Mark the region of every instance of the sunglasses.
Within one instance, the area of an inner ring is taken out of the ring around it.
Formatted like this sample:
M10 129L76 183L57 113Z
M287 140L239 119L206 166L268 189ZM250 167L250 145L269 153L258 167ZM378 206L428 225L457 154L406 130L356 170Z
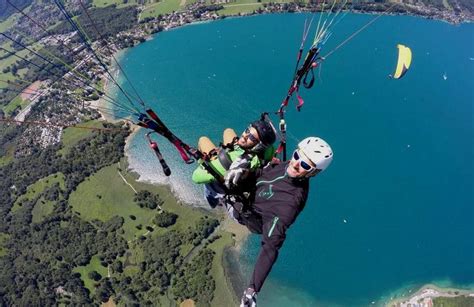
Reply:
M253 142L255 143L259 143L260 142L259 139L257 139L252 133L251 135L250 129L251 127L250 126L244 130L244 134L246 134L248 139Z
M302 158L298 152L298 150L295 150L293 154L293 158L295 161L299 161L301 166L304 170L309 171L314 170L312 169L316 168L310 165L304 160Z

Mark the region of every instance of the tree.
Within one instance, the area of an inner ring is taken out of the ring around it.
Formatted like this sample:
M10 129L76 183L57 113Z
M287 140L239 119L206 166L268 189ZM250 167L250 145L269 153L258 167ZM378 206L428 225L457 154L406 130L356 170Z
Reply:
M103 278L102 277L98 272L94 270L94 271L89 272L88 275L89 278L95 281L98 281Z
M157 214L153 220L153 221L157 226L165 228L175 224L178 217L179 216L175 214L170 212L164 211L160 212L162 213Z
M108 301L110 297L114 292L111 284L109 280L108 279L104 279L106 280L101 281L96 290L96 297L100 302L104 303Z

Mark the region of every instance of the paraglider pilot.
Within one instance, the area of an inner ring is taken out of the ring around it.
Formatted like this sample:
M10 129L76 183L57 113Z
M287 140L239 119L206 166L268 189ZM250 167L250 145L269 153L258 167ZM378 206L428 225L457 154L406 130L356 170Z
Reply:
M276 260L280 249L286 237L286 231L293 224L297 217L304 208L309 193L309 179L315 176L326 169L333 159L333 153L331 148L323 139L316 137L308 137L301 141L294 152L290 161L278 163L271 163L263 169L258 169L247 177L243 184L252 185L254 189L248 205L242 210L235 209L232 216L240 223L247 226L249 230L262 236L261 247L248 288L244 291L240 307L256 307L256 297ZM239 204L233 204L236 209Z

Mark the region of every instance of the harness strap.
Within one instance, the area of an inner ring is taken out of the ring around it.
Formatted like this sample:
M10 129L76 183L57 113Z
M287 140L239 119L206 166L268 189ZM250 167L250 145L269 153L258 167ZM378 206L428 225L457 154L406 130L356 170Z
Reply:
M230 167L232 163L232 161L229 156L227 151L225 149L221 149L218 153L217 158L218 156L219 161L224 168L224 169L228 170Z

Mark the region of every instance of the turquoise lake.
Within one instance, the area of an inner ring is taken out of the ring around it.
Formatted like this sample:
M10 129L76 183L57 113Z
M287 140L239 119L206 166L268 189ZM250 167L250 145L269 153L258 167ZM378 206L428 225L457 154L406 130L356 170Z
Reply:
M383 16L374 24L325 60L314 88L299 90L306 103L298 113L292 103L288 108L287 117L290 151L299 139L312 135L322 136L334 149L334 161L327 171L313 180L307 206L290 230L277 262L259 296L260 306L379 306L392 297L405 294L428 282L444 286L473 287L474 277L474 24L452 25L443 22L404 16ZM291 79L306 14L278 14L224 20L194 25L160 33L151 40L125 52L121 58L122 65L144 98L185 142L195 145L200 135L209 135L218 145L224 128L231 127L240 132L263 111L276 111L285 95ZM169 184L183 200L204 206L201 188L192 185L190 175L195 166L185 165L165 141L161 140L162 150L173 171L172 177L165 179L153 153L148 149L141 130L134 139L129 149L130 165L146 180ZM350 14L338 23L322 52L323 56L375 16ZM392 80L387 77L395 68L398 42L408 46L414 51L411 69L402 80ZM259 237L251 236L242 250L241 260L243 271L249 275L259 248Z

